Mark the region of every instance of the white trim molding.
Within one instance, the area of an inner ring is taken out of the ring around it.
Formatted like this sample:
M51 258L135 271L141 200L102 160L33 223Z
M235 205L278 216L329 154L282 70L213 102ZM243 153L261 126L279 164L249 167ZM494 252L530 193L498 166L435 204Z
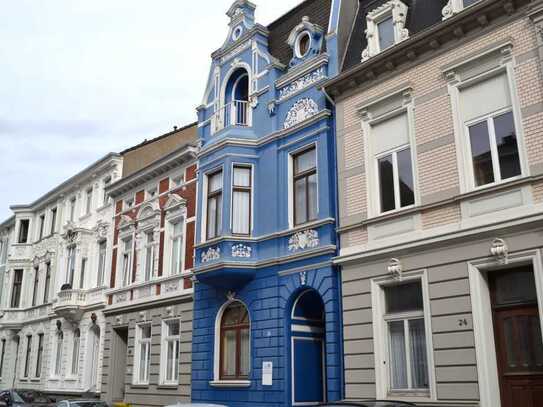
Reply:
M379 41L378 24L388 18L392 17L394 32L394 42L397 44L409 38L409 31L405 26L407 17L408 7L401 0L390 0L368 13L366 17L367 22L366 37L369 45L362 51L362 62L367 60L381 52Z

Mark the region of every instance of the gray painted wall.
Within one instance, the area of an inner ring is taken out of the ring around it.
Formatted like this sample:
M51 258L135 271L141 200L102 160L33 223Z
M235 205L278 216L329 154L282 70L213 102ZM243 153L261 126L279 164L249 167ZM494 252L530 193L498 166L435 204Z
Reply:
M111 363L112 359L112 337L114 328L123 326L128 327L128 349L125 382L125 402L134 407L139 406L143 407L162 406L190 401L191 393L190 381L191 375L192 329L193 309L193 303L191 298L182 302L177 301L170 305L165 305L148 309L140 309L114 315L108 315L107 319L105 337L102 388L102 400L111 401L109 384L111 380L109 376L114 369ZM160 370L161 338L162 320L180 317L181 323L180 364L179 386L163 386L159 385ZM149 386L133 385L132 375L134 364L135 325L150 321L152 325L152 333L150 382ZM121 321L116 320L120 317Z

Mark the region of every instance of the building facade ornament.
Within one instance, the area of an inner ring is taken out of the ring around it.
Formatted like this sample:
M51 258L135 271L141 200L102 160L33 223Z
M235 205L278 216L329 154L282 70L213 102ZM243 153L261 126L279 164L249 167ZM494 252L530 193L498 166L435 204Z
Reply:
M250 258L252 254L252 248L249 246L242 244L237 244L232 246L232 257L239 258Z
M314 116L318 113L318 105L313 99L309 98L304 98L297 101L288 112L283 126L285 130L286 129L290 128Z
M401 280L402 276L403 268L400 260L396 258L392 258L389 262L388 265L387 270L391 277L397 280Z
M366 36L368 45L362 52L362 61L365 61L381 52L378 35L378 24L384 19L392 16L392 20L394 29L394 43L397 44L409 38L409 31L405 26L407 18L408 7L401 0L390 0L368 13L366 18L367 22Z
M490 251L491 255L501 264L507 264L508 260L509 250L507 243L501 238L497 238L492 241Z
M314 230L308 230L296 233L290 238L288 243L289 247L289 251L294 252L301 250L318 247L320 243L318 232Z
M220 253L221 251L219 247L215 247L217 248L210 248L206 251L202 252L201 257L201 263L205 263L213 261L218 260L222 257Z
M322 80L327 78L324 67L320 67L320 68L301 77L284 87L279 90L279 101L282 101L303 90Z
M300 283L303 287L304 286L307 284L307 271L304 271L300 273Z

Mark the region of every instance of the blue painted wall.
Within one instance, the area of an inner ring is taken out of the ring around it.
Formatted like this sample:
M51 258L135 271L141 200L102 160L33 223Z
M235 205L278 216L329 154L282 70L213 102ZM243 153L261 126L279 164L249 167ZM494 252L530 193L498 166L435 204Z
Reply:
M321 296L325 309L326 396L328 400L339 400L342 395L340 292L337 271L330 261L337 252L336 231L336 181L332 107L319 87L326 79L337 75L338 63L336 38L339 2L333 0L329 27L319 27L305 20L284 28L292 31L294 40L301 31L308 31L312 38L308 54L304 57L294 57L287 66L282 64L268 50L268 30L254 22L254 7L247 1L237 0L228 12L230 20L227 39L221 48L213 53L209 78L202 104L199 108L199 134L202 146L199 168L199 196L197 233L195 303L193 327L192 397L194 402L210 402L236 406L287 406L292 404L291 313L295 299L305 290L313 289ZM251 323L251 368L248 387L214 387L215 334L217 314L231 298L241 301L248 307ZM316 145L318 180L318 220L293 228L289 199L291 195L289 164L293 152L310 145ZM251 237L232 236L230 224L232 168L234 162L253 165L253 222ZM238 75L240 69L245 69L250 77L249 103L250 119L248 126L226 125L222 106L230 100L227 92L231 75ZM206 175L218 169L223 169L222 235L211 241L205 241L205 209ZM262 386L262 364L265 360L273 362L273 386ZM240 244L245 256L236 255ZM298 236L302 244L296 244Z

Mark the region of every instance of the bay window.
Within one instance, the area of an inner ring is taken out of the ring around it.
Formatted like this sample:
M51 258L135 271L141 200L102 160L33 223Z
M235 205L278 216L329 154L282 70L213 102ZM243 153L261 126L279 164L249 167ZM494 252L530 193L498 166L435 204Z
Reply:
M183 222L180 220L175 223L171 225L172 234L171 239L171 251L172 249L171 258L172 263L171 266L171 273L172 275L181 273L183 269L183 260L182 256L183 250Z
M405 112L371 126L372 145L377 167L377 177L379 204L379 213L384 213L413 205L415 202L414 181L412 159L412 153L409 138L409 131L408 114Z
M151 324L146 324L144 325L137 326L136 339L136 370L134 378L135 383L142 384L148 384L150 375L151 346Z
M222 171L219 171L207 176L208 183L207 192L207 239L212 239L220 236L222 231L222 197L223 175Z
M250 325L248 312L245 306L239 302L233 302L224 311L220 325L220 380L244 380L248 379L250 367Z
M317 189L316 147L311 148L293 156L293 170L294 202L294 224L297 226L317 219L318 202Z
M130 237L122 241L121 268L122 266L122 277L121 284L123 288L129 285L131 281L130 280L132 268L133 239Z
M179 375L180 353L180 320L169 320L163 323L162 367L162 378L164 384L177 384Z
M429 392L429 377L428 354L425 324L422 285L420 280L412 282L384 287L385 301L385 313L384 317L388 347L389 391L404 391Z
M28 219L21 219L19 223L19 228L18 243L23 244L29 243L28 242L28 236L29 232L30 220Z
M498 183L520 176L522 172L517 135L507 74L505 72L460 89L460 113L464 124L470 162L468 172L472 174L471 181L471 187L476 188Z
M155 241L154 236L154 231L150 231L145 233L145 249L144 247L145 252L144 273L144 282L150 281L153 276L155 263L154 256Z
M233 167L232 196L232 233L239 235L249 235L251 226L251 212L252 208L251 199L252 177L251 173L252 171L251 167L245 166L237 165Z

